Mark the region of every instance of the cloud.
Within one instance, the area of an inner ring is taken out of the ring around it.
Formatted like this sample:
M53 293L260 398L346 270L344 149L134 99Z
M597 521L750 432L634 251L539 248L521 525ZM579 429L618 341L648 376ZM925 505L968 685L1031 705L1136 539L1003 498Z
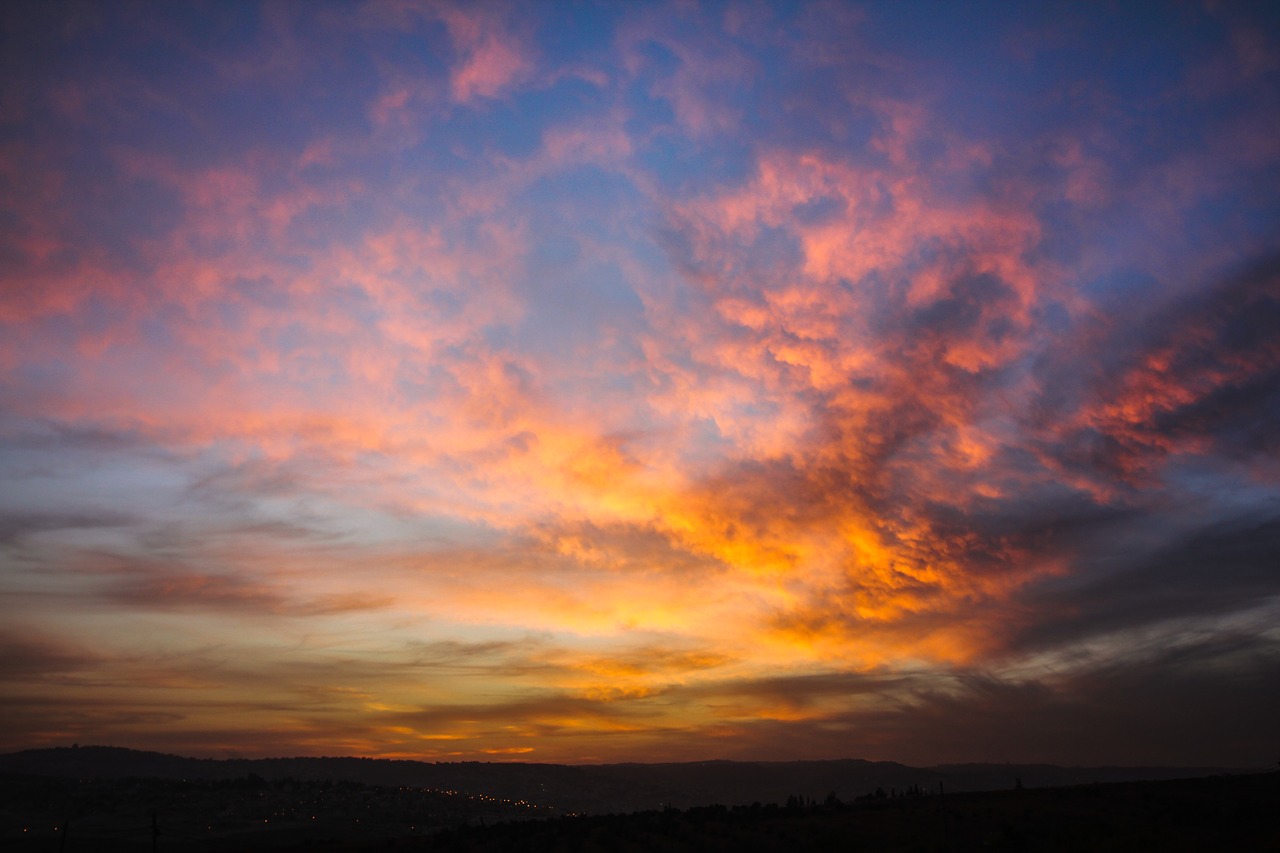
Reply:
M1276 449L1263 424L1276 409L1280 352L1268 332L1280 313L1280 264L1273 256L1256 261L1251 268L1205 290L1198 291L1156 314L1138 337L1146 344L1128 356L1103 382L1096 405L1081 412L1082 426L1102 437L1104 450L1097 461L1122 474L1139 476L1170 454L1224 452L1230 456L1272 455Z
M39 680L68 673L80 672L93 667L103 660L102 656L88 650L46 635L11 630L0 634L0 677L7 681Z
M19 545L28 537L44 532L53 532L92 528L119 528L136 523L136 517L117 512L91 513L54 513L22 512L0 514L0 546Z
M1269 605L1280 593L1280 585L1269 566L1280 531L1280 522L1275 518L1235 518L1176 536L1153 553L1108 554L1106 574L1097 573L1088 563L1101 557L1093 552L1081 556L1074 576L1046 583L1042 590L1028 590L1027 612L1035 614L1034 622L1013 628L1011 648L1051 648L1121 631L1137 631L1178 619L1222 618Z
M1021 760L1047 760L1050 756L1069 755L1081 766L1102 764L1165 765L1178 761L1203 765L1226 763L1244 767L1261 766L1256 746L1269 738L1264 718L1280 699L1266 682L1276 663L1274 640L1228 636L1178 646L1045 681L966 678L959 693L925 692L905 713L868 715L855 721L871 737L888 729L899 742L915 738L916 749L942 760L971 760L978 756L1018 755ZM1179 707L1178 715L1165 714L1162 708Z
M508 28L498 7L468 7L451 5L440 7L439 11L452 40L459 58L450 73L450 92L455 101L464 103L479 98L497 98L528 77L533 69L533 63L523 42Z
M191 606L224 610L241 613L257 611L276 612L282 606L281 598L270 586L227 576L186 572L147 572L145 576L123 581L117 585L111 597L122 604L149 609L160 609ZM113 573L118 577L129 571L116 569Z

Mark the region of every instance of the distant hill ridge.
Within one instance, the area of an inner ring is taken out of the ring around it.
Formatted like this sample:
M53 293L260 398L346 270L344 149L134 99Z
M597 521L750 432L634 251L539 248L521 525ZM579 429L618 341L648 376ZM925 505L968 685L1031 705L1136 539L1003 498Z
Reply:
M40 748L0 755L0 774L87 779L146 777L169 779L234 779L254 775L270 780L283 779L349 781L373 785L431 788L519 799L568 810L602 813L714 804L784 803L791 795L820 800L833 793L845 802L876 791L903 791L914 786L935 793L941 783L947 792L1007 789L1019 783L1028 787L1199 777L1236 771L1224 768L1114 767L1074 768L1046 765L966 764L919 768L896 763L849 759L778 762L701 761L683 763L571 765L527 763L440 762L354 757L310 757L247 759L201 759L109 746Z

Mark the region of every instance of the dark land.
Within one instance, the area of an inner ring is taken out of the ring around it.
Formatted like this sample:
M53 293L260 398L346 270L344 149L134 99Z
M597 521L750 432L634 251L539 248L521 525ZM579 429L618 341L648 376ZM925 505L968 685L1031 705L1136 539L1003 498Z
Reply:
M1280 773L1196 768L1065 768L1047 765L956 765L928 768L855 760L808 762L713 762L574 766L512 763L436 763L346 758L204 760L105 747L29 750L0 757L0 848L17 851L242 850L602 851L607 850L771 851L776 850L950 851L955 850L1280 850Z

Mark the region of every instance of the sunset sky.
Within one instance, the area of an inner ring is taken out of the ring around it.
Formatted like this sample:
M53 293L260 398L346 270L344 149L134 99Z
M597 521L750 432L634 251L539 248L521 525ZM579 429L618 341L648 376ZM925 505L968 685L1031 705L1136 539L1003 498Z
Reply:
M922 764L962 761L1273 766L1280 755L1280 8L1266 3L405 3L3 3L0 28L0 750L91 742L202 756L333 755L563 762L863 758Z

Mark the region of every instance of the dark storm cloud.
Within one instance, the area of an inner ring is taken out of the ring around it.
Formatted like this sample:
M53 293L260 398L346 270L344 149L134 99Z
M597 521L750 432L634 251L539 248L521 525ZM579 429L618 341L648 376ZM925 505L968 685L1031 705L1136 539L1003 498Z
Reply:
M1170 643L1166 637L1157 648L1061 676L1024 680L975 675L963 677L959 691L929 691L918 694L906 710L856 716L851 722L868 737L878 733L913 745L922 755L951 756L961 760L968 756L1069 756L1079 765L1110 763L1152 764L1234 762L1242 766L1267 766L1277 742L1274 721L1280 706L1280 646L1274 638L1224 633L1197 640Z
M823 753L824 745L838 735L850 756L887 757L914 765L978 761L1063 762L1078 766L1114 764L1145 765L1193 764L1258 768L1272 766L1278 741L1273 719L1280 710L1280 641L1251 634L1218 633L1172 641L1167 636L1134 653L1055 673L1048 669L1019 677L976 670L936 671L888 684L881 701L822 712L822 700L832 697L827 685L806 698L803 682L796 682L790 708L820 709L802 719L777 719L764 712L734 724L742 754L780 758Z
M807 709L821 706L824 702L868 695L893 696L919 682L924 676L907 672L874 672L868 673L846 672L828 673L712 681L686 688L675 688L679 694L698 697L708 702L752 700L767 708Z
M0 731L30 731L52 739L88 740L104 730L115 728L136 728L145 732L166 724L182 721L187 716L180 711L155 709L143 703L113 703L109 705L97 705L90 703L74 705L49 701L46 697L29 698L24 697L6 701L0 709ZM22 748L20 743L5 743L9 747Z
M206 610L251 613L273 613L284 609L287 599L270 583L227 573L212 572L179 560L160 557L145 557L109 551L82 554L79 571L84 581L101 585L99 592L117 605L152 610L193 608Z
M650 697L619 701L580 696L557 691L539 691L532 695L477 704L438 705L388 715L388 722L425 732L446 734L465 731L467 738L490 740L494 735L505 736L516 742L529 737L553 738L589 732L595 737L608 738L610 729L621 726L634 733L640 731L652 734L680 731L681 725L655 722Z
M1262 518L1236 518L1198 530L1176 534L1154 554L1116 552L1119 542L1106 551L1104 542L1077 556L1077 571L1070 578L1048 580L1040 588L1029 591L1023 602L1035 616L1034 622L1017 628L1010 638L1010 649L1043 649L1126 630L1137 630L1169 620L1202 617L1219 617L1264 606L1280 597L1280 574L1275 566L1280 549L1280 517ZM1096 568L1089 564L1092 560L1102 565Z
M1202 295L1191 298L1160 324L1168 330L1160 341L1162 354L1168 352L1168 363L1159 369L1204 391L1202 396L1169 407L1155 415L1151 427L1156 433L1182 438L1209 437L1216 451L1234 456L1277 455L1280 443L1280 357L1280 254L1254 263L1251 269Z
M114 428L99 425L68 423L48 419L42 423L17 425L12 435L6 436L6 447L16 450L43 450L69 452L80 451L120 452L133 451L162 452L161 448L156 447L142 431Z
M1169 456L1177 453L1222 454L1229 457L1276 456L1275 418L1280 411L1280 339L1273 331L1280 326L1280 256L1270 255L1251 263L1246 270L1205 289L1197 289L1154 311L1126 305L1120 308L1139 316L1138 322L1123 316L1108 317L1103 327L1086 327L1069 346L1091 353L1087 362L1083 354L1054 353L1040 364L1047 408L1038 413L1042 428L1053 437L1045 450L1065 466L1095 471L1106 481L1121 485L1148 480Z
M980 331L988 344L999 344L1010 328L1007 317L1017 305L1016 293L1008 284L989 272L958 276L951 281L948 291L935 300L906 313L904 325L904 338L908 340L924 334L944 346L950 341L967 341ZM980 324L985 316L996 318L985 329Z
M67 513L61 512L0 512L0 546L19 544L28 537L39 533L91 529L102 529L127 527L137 524L137 516L118 512L100 512Z
M324 616L386 608L394 601L390 596L362 592L346 594L339 593L311 596L281 584L249 579L238 575L207 572L180 567L153 564L144 569L116 568L113 573L117 578L107 585L105 597L119 605L147 610L193 610L245 615Z
M40 680L93 668L104 660L101 656L87 649L58 638L45 636L37 632L25 632L13 630L2 630L0 634L0 680Z

